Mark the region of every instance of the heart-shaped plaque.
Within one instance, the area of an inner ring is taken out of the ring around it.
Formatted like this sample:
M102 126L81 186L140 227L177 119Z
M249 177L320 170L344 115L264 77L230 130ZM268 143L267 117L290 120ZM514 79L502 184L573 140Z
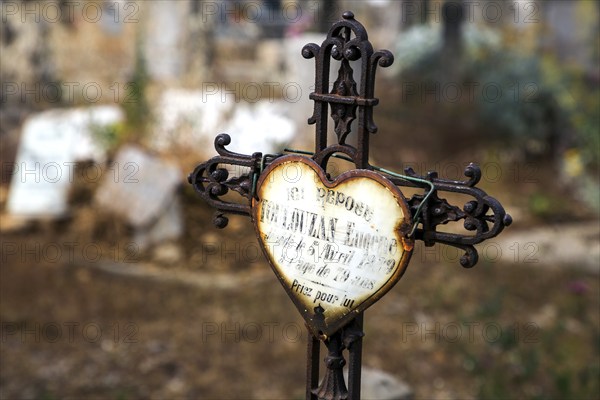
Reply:
M410 213L405 198L396 186L380 174L367 170L352 170L342 174L333 181L329 181L321 167L310 158L294 155L279 157L265 169L257 183L257 199L253 200L253 220L262 248L272 268L314 334L322 338L329 336L379 299L398 281L405 270L412 252L414 242L405 236L411 227Z

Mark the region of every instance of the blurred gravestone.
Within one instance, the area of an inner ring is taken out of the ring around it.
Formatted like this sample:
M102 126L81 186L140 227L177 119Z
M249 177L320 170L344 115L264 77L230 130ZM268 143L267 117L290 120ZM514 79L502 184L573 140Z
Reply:
M141 250L148 248L151 244L177 238L181 235L183 227L182 223L181 212L176 194L176 190L182 180L181 174L177 167L149 154L138 147L126 146L117 153L112 168L119 171L119 174L106 175L97 192L95 200L98 206L121 217L134 228L134 241Z
M446 81L455 81L460 79L463 49L463 31L464 10L461 2L446 2L442 7L442 16L443 22L442 39L443 47L440 54L439 67L441 75Z
M206 85L205 91L195 91L175 89L166 90L159 101L155 111L157 121L154 127L150 141L151 147L164 151L176 148L191 149L201 154L212 148L215 134L224 130L232 133L232 142L230 148L234 151L243 152L249 147L265 153L271 153L281 150L283 144L288 143L295 137L296 129L292 119L293 111L288 107L289 103L284 100L264 98L252 104L243 102L230 92L221 89L215 84Z
M74 179L75 165L78 161L92 160L96 163L104 162L105 151L97 142L94 134L122 121L124 117L120 108L116 106L97 106L87 108L64 110L50 110L35 115L27 119L23 127L23 131L13 171L7 204L7 213L29 217L52 217L61 216L67 213L67 199L70 186ZM91 176L87 179L97 179Z
M286 38L284 44L284 55L285 69L287 76L283 85L286 85L283 98L287 106L291 111L291 115L295 123L298 128L309 132L312 128L306 124L307 116L311 115L314 107L309 98L310 93L315 90L314 83L314 69L306 67L304 58L299 50L307 43L319 43L322 39L322 35L314 33L304 33L294 37ZM337 71L332 67L329 78L329 82L334 82L337 77ZM330 61L333 64L335 60Z
M405 383L399 380L390 374L374 368L362 367L361 399L368 400L411 400L415 397L412 389ZM344 371L346 382L348 372L346 368Z
M262 35L263 39L282 38L286 27L286 21L283 14L281 0L263 0L264 9L264 13L261 14Z
M464 12L462 3L458 2L447 2L442 6L443 28L443 36L444 50L448 51L447 55L456 57L461 51L462 47L462 25L464 18Z
M153 22L147 25L145 45L145 57L149 71L150 76L155 79L161 81L175 80L179 78L184 69L185 57L185 50L183 46L186 34L186 2L171 1L163 0L147 2L148 20Z

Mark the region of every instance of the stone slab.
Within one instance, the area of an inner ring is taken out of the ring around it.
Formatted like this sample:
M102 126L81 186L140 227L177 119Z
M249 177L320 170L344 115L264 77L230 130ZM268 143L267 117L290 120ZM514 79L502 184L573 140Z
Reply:
M150 154L138 147L127 145L120 149L113 162L112 168L119 171L119 174L107 174L97 191L95 201L98 206L123 218L136 229L150 229L173 202L176 188L182 181L182 175L177 167Z
M49 110L32 116L25 121L14 168L7 203L7 213L33 218L38 217L57 217L66 214L68 210L67 199L69 188L74 179L75 163L79 161L92 160L97 163L105 162L105 150L94 138L93 129L121 122L124 117L120 108L116 106L96 106L86 108Z

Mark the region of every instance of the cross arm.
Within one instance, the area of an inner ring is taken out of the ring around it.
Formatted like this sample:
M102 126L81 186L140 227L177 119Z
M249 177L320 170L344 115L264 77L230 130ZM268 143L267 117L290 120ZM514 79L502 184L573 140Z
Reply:
M225 228L229 222L224 213L251 216L251 201L253 189L253 179L256 175L262 159L262 154L258 152L251 155L245 155L229 151L225 147L231 143L231 137L226 134L220 134L215 138L214 145L218 155L198 165L188 177L188 182L192 184L197 194L211 206L216 209L213 224L219 228ZM231 191L237 192L245 201L238 202L222 199ZM230 171L236 172L232 177Z
M405 170L406 175L421 178L432 182L435 190L422 207L421 227L415 230L415 239L423 241L426 246L430 247L437 243L449 245L462 249L466 253L459 259L462 266L468 268L474 266L478 261L478 253L474 245L496 236L507 226L512 223L512 217L506 213L499 201L492 197L476 186L481 177L481 170L476 164L471 163L465 168L464 175L468 178L462 181L452 180L439 178L437 172L429 172L426 177L420 177L410 167ZM463 228L473 233L468 235L437 231L438 226L463 220ZM449 193L455 193L472 197L461 207L452 205L444 198L440 198L439 194L444 192ZM425 195L415 194L408 202L414 218L415 212L424 199ZM399 178L389 177L392 182L399 186L416 187L416 184Z
M474 164L469 164L465 169L464 174L467 179L460 181L439 178L436 172L430 172L424 177L420 177L410 168L405 170L406 175L429 180L434 185L434 192L427 199L421 208L420 226L414 231L414 238L423 241L426 246L432 246L438 243L456 247L466 252L459 261L463 267L473 267L478 261L478 254L475 245L498 235L512 220L498 201L476 186L481 176L480 168ZM281 155L263 155L257 152L250 155L239 154L225 149L232 142L228 134L219 134L215 140L215 149L219 155L198 165L188 178L199 196L217 210L213 222L217 228L226 228L228 221L226 214L251 216L251 201L254 195L257 178L265 167ZM451 204L444 198L439 196L445 192L465 195L472 198L461 207ZM463 221L463 227L472 234L451 233L439 231L438 226ZM425 196L420 194L415 194L408 201L413 219ZM418 183L387 175L385 176L398 187L419 187ZM238 201L232 201L231 191L237 193Z

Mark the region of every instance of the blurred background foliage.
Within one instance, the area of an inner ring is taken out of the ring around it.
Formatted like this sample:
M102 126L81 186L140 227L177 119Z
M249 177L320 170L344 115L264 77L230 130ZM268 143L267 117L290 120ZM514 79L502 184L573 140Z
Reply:
M499 25L468 23L458 18L451 18L449 24L423 23L409 27L402 35L396 46L397 63L393 68L404 90L401 96L402 104L407 107L415 120L422 120L435 113L437 126L446 126L446 132L441 136L456 137L455 145L460 146L465 141L513 150L513 157L523 162L541 163L570 192L596 213L600 212L600 187L598 183L600 163L600 101L598 68L597 64L600 32L597 24L598 6L595 2L578 2L572 5L581 21L581 40L587 42L585 58L593 65L562 58L558 49L545 43L543 34L552 28L543 23L533 28L516 27L511 24ZM547 192L533 193L530 198L530 211L541 218L547 218L563 209L567 203Z

